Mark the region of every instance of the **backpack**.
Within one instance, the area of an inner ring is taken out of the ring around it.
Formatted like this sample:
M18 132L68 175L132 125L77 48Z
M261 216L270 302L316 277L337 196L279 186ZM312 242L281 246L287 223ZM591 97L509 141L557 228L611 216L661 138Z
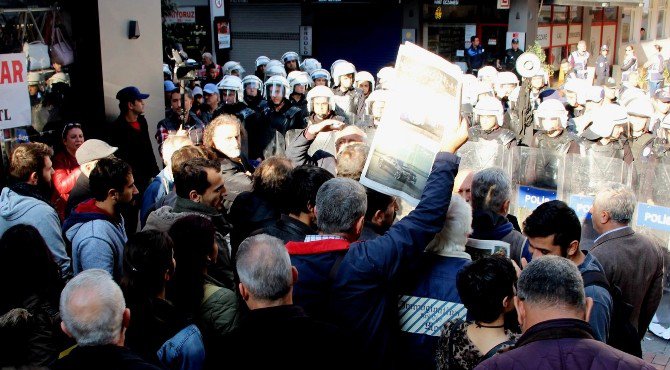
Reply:
M630 322L633 306L624 300L621 290L618 286L609 284L603 271L587 271L582 274L585 288L594 285L600 286L608 290L612 298L613 304L613 310L611 318L609 336L607 344L626 353L642 358L642 353L641 344L637 330Z

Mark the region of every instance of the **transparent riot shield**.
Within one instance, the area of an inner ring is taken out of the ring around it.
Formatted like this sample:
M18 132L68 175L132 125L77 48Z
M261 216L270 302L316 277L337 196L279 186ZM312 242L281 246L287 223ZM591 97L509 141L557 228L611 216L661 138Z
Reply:
M594 197L600 187L608 183L615 182L628 185L629 166L621 159L607 157L591 153L587 155L569 154L565 156L565 170L559 188L560 198L567 202L576 212L582 223L582 236L580 245L582 249L590 249L595 239L598 235L593 228L591 221L591 216L589 212L593 203Z
M513 192L511 208L521 224L530 213L541 204L548 201L557 199L559 184L564 168L565 154L552 151L526 147L516 147L513 152L511 168L511 175L513 186Z
M498 167L505 168L505 167L509 161L510 150L507 149L495 142L489 141L468 141L459 149L457 153L460 157L459 171L467 170L476 171L490 167Z
M661 239L666 247L670 247L670 165L661 163L652 163L648 162L643 166L637 166L637 180L635 190L638 203L637 210L633 225L635 229L641 232Z

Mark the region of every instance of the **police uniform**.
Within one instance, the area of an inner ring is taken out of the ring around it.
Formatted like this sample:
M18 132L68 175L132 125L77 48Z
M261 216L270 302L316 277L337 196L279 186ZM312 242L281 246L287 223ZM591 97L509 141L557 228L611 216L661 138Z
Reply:
M363 116L365 109L365 99L361 89L351 87L347 91L343 92L337 87L332 89L335 96L335 102L337 107L344 115L349 123L356 123Z
M610 70L609 60L606 56L600 55L596 61L595 72L596 79L595 80L595 85L602 86L606 83L609 76Z
M505 54L503 60L503 67L506 71L510 71L516 74L521 81L521 77L516 70L516 62L519 56L524 53L519 47L516 51L512 48L510 48L505 51Z
M306 121L301 108L292 106L289 100L284 98L281 104L278 106L269 101L267 106L262 112L260 121L258 126L258 130L253 130L253 135L250 134L250 153L258 154L262 158L267 158L274 155L284 155L286 147L287 134L291 135L294 131L298 132L306 127ZM253 155L252 158L257 158Z
M470 140L476 142L489 142L496 145L500 145L508 149L512 148L517 146L516 135L510 130L502 127L498 127L492 130L488 131L482 129L478 127L472 127L469 132Z

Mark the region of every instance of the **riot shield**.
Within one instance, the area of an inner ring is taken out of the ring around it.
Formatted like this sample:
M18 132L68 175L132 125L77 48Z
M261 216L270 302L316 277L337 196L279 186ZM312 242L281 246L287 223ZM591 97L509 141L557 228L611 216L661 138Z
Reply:
M459 149L457 153L461 158L459 167L460 171L467 170L478 171L490 167L499 167L504 168L509 161L507 158L509 158L510 151L505 148L501 145L495 142L487 141L468 141Z
M633 225L636 230L655 236L663 241L664 245L668 248L670 239L670 165L661 163L648 162L643 166L638 166L637 181L635 188L636 196L638 201L636 214Z
M511 209L513 209L520 223L539 205L548 201L557 199L559 184L564 168L565 157L562 153L541 149L525 147L518 147L513 150L511 170L513 189L512 204Z
M591 221L591 216L589 212L593 203L594 197L600 187L607 183L615 182L629 185L628 177L629 167L623 160L590 153L586 155L574 154L567 154L565 158L565 170L562 179L559 183L563 185L559 189L560 198L567 202L576 212L582 223L581 249L590 249L595 239L598 235L593 228Z

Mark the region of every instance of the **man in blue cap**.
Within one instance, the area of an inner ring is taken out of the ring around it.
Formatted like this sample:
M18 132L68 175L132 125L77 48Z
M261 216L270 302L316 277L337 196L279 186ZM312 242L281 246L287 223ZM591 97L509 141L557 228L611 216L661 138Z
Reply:
M118 148L115 155L130 164L133 171L135 184L140 192L125 212L122 212L124 217L128 236L134 234L138 220L139 204L143 193L153 177L159 172L150 140L147 121L144 116L145 99L149 98L149 94L143 94L137 87L129 86L122 89L115 95L119 103L120 114L104 134L104 140L113 146Z

